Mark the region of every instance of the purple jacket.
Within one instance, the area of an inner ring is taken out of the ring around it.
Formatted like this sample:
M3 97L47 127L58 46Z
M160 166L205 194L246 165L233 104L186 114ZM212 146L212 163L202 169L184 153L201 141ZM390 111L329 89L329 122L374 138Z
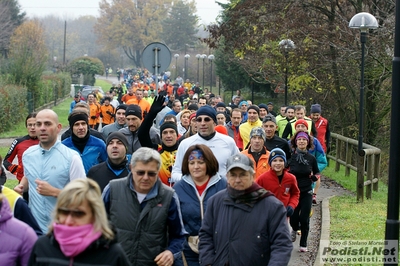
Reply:
M37 235L36 234L31 227L24 223L13 217L9 204L6 198L4 196L0 205L0 261L2 265L15 265L17 261L21 265L27 265L30 255L33 246L37 239Z

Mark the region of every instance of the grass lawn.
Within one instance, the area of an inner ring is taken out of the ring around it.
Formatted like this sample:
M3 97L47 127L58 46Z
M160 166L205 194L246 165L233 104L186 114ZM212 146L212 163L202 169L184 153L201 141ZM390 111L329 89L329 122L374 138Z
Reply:
M95 86L100 86L103 90L104 92L109 91L110 87L111 89L112 84L113 83L107 80L96 79Z
M386 184L380 182L378 192L372 191L372 199L367 199L365 198L363 202L357 202L356 195L352 196L341 196L333 197L330 201L331 229L330 240L383 240L385 236L385 229L387 206L387 197L388 189ZM356 173L352 170L350 176L346 177L344 174L344 167L341 166L341 170L338 172L334 172L334 164L332 163L330 167L327 167L324 171L324 175L334 180L352 192L356 192Z
M69 126L68 125L68 116L70 103L72 102L73 98L68 98L56 106L51 108L52 109L58 114L60 123L61 123L63 127ZM0 135L0 138L15 138L23 136L27 134L27 131L25 126L25 122L24 120L19 123L15 125L15 126L12 130L5 132Z

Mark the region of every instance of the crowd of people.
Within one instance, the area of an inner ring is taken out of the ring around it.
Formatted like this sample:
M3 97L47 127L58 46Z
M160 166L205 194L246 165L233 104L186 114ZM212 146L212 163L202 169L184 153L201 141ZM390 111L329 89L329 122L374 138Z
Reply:
M163 75L157 85L150 73L144 71L128 77L102 95L97 91L90 93L85 102L78 93L73 100L68 118L69 127L58 140L61 129L57 114L47 109L28 115L26 119L27 135L14 141L3 161L4 168L17 176L19 183L12 191L4 186L0 198L0 234L7 233L1 240L13 241L13 246L0 245L0 258L23 265L72 265L76 264L97 265L287 265L298 233L300 237L299 252L308 252L307 243L313 204L318 204L317 194L320 183L320 174L327 165L326 155L330 146L329 121L321 116L321 105L313 104L307 117L305 105L282 106L275 114L273 102L256 104L244 98L239 89L229 102L225 103L220 96L179 77L171 82L168 75Z

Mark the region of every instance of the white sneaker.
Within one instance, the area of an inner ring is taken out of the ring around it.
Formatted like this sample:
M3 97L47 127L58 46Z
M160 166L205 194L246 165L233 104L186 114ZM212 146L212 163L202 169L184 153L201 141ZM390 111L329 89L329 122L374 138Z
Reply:
M302 247L300 246L299 252L308 252L308 251L307 247Z

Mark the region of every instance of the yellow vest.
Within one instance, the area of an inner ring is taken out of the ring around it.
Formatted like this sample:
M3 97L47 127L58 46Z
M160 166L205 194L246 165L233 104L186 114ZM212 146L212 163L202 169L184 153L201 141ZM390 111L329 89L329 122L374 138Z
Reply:
M8 201L12 211L14 213L15 206L18 199L21 198L21 194L20 196L18 193L11 189L4 186L2 186L2 194L7 198L7 202Z

